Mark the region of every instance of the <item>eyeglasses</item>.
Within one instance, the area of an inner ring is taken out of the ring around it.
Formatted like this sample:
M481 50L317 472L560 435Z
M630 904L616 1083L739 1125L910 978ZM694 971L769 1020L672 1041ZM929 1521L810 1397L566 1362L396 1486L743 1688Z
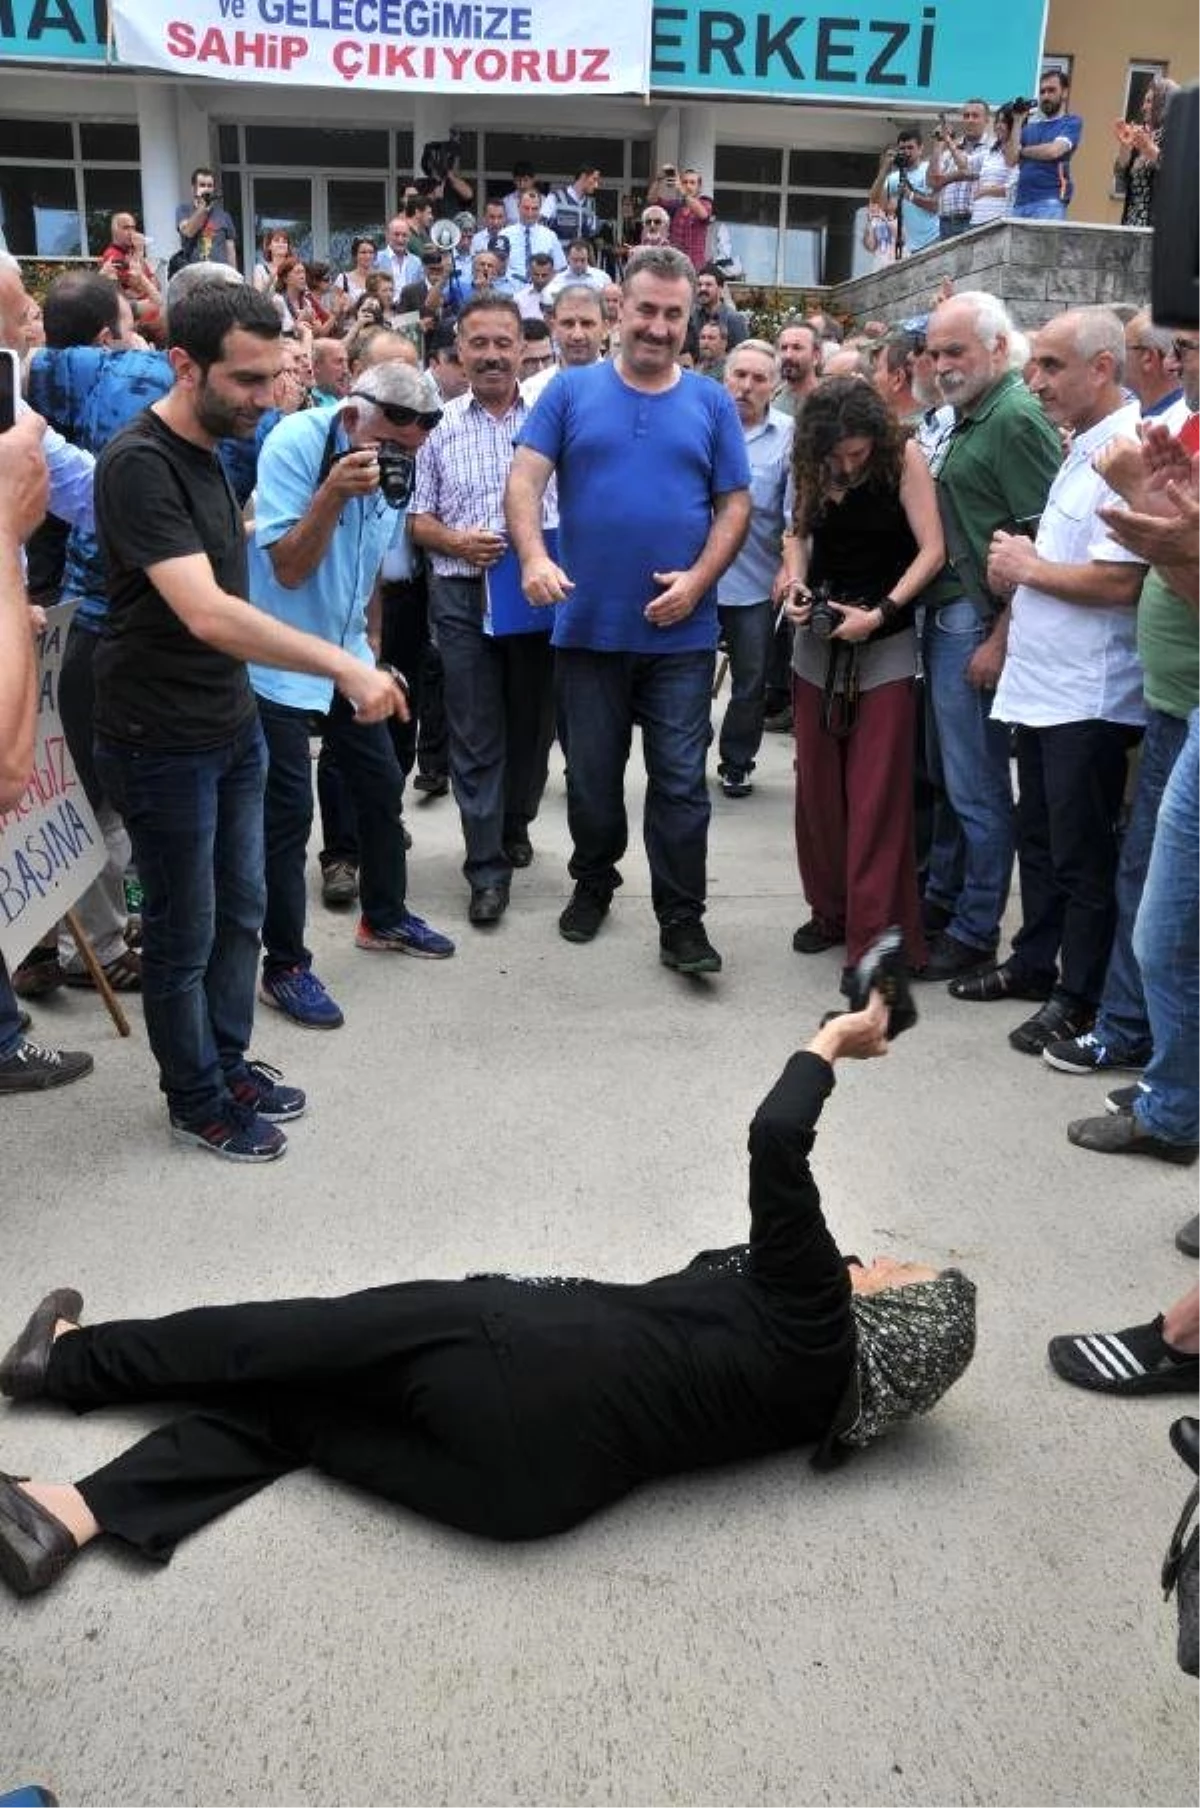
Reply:
M348 399L360 399L366 401L380 412L390 424L401 428L417 425L429 432L437 427L443 417L443 411L439 409L422 411L396 404L385 403L363 392L351 391Z

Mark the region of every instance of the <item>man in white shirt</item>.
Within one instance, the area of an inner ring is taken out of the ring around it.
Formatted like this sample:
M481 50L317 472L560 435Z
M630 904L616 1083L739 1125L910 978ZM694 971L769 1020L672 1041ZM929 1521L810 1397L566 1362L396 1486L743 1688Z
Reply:
M391 276L394 296L398 298L405 285L423 280L423 271L420 257L410 252L409 245L414 223L401 211L389 221L386 230L386 243L378 252L375 261L375 268Z
M543 320L551 301L550 288L554 272L553 259L547 251L537 251L530 260L528 281L517 288L513 297L524 320Z
M552 302L565 286L586 286L599 295L608 287L611 278L591 262L589 245L585 239L575 239L566 246L566 268L551 281L546 298Z
M1146 567L1112 537L1097 512L1117 499L1092 465L1101 448L1117 435L1136 437L1140 409L1122 398L1125 345L1122 321L1106 308L1071 310L1054 318L1035 338L1028 382L1052 423L1073 429L1072 445L1048 496L1035 541L1002 530L993 536L988 565L989 588L1013 592L1007 652L993 707L994 718L1017 726L1019 799L1017 822L1023 921L1005 966L1020 997L1045 986L1048 1002L1008 1038L1018 1051L1039 1055L1049 1042L1078 1036L1090 1029L1102 991L1116 920L1117 823L1126 780L1126 753L1139 740L1146 717L1136 645L1136 611Z
M496 240L500 238L509 223L505 211L505 203L500 200L489 200L485 205L482 223L471 240L471 249L473 256L483 251L492 249Z
M566 264L565 253L554 230L539 220L541 198L537 190L529 189L522 194L519 202L517 224L507 227L502 236L509 246L508 276L520 285L529 282L531 260L536 253L548 253L552 259L555 272L564 269Z

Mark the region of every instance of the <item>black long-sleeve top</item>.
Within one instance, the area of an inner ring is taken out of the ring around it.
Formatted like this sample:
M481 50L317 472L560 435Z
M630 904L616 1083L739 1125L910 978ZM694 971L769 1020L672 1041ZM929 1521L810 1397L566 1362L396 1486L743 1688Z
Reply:
M834 1416L855 1359L847 1268L825 1223L808 1162L820 1110L834 1083L832 1068L817 1055L793 1055L750 1127L750 1240L735 1250L706 1252L683 1270L639 1285L478 1277L484 1326L503 1373L516 1435L549 1518L565 1526L649 1478L761 1455L822 1438Z

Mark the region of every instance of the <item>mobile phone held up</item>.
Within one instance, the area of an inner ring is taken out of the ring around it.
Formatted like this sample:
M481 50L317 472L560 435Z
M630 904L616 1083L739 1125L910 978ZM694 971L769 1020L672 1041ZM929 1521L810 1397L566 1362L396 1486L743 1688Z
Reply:
M15 424L20 387L20 368L16 352L0 347L0 433L8 430Z

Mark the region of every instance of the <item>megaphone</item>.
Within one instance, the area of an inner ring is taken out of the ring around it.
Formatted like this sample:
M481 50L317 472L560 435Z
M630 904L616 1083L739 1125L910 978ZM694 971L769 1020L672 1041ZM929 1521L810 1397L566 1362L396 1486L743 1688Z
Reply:
M432 243L443 252L449 251L457 245L460 236L458 227L449 219L439 219L432 224L429 235Z

